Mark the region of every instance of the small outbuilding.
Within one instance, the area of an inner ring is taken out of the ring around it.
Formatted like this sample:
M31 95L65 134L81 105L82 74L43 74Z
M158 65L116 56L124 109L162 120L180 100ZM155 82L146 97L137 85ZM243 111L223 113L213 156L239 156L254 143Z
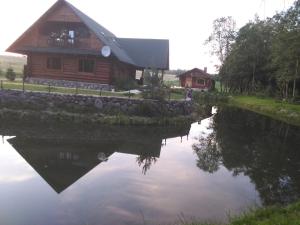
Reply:
M179 76L181 87L190 88L200 89L202 91L208 91L214 88L214 85L215 83L213 79L212 75L211 75L207 73L207 69L205 66L204 70L198 69L200 68L195 68L184 73L179 75Z

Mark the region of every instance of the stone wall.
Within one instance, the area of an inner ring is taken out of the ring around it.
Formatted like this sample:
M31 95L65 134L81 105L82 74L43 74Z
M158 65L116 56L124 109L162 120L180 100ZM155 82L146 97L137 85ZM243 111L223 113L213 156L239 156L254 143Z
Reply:
M108 91L112 89L113 87L113 86L106 84L93 83L74 81L56 80L45 79L28 77L25 80L26 83L36 84L43 85L48 85L61 87L72 88L93 89L91 90L104 90Z
M33 92L26 92L6 90L0 90L0 105L1 109L5 108L15 110L43 111L52 112L59 112L76 113L84 115L92 114L107 115L111 116L114 115L139 116L146 117L166 117L187 116L191 114L193 109L193 106L191 102L183 101L166 101L162 102L153 100L133 99L110 97L97 97L93 96L71 95L53 94Z

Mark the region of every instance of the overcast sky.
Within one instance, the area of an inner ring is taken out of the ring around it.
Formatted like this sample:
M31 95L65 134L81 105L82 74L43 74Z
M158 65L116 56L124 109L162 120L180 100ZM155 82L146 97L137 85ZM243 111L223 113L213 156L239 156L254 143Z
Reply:
M190 69L196 67L202 68L207 66L209 72L214 72L214 65L217 61L210 55L208 47L204 46L204 42L210 34L212 30L212 23L214 19L224 16L231 16L237 21L237 27L241 27L250 20L257 14L262 18L273 15L276 11L280 11L291 6L294 0L184 0L83 0L70 0L68 1L119 37L138 38L161 38L170 40L170 65L171 69ZM0 54L4 54L5 49L17 38L50 7L57 0L10 0L1 2L0 13L0 25L1 29L0 40Z

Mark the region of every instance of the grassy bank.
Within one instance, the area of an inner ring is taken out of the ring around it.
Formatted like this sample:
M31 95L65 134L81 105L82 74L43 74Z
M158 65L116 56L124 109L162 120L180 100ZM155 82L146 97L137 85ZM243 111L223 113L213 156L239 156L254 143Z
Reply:
M49 90L49 86L45 85L31 84L25 83L24 85L24 89L27 91L42 92L64 94L73 94L86 95L97 96L118 97L129 98L129 97L138 99L143 97L142 96L141 94L135 94L129 93L125 91L120 92L104 91L87 89L59 87L55 86L51 86ZM23 83L20 80L16 81L8 81L4 80L6 81L2 81L2 88L6 90L23 90ZM167 96L167 99L174 100L180 100L184 99L184 91L179 91L173 90L170 92L170 96Z
M63 111L57 112L49 111L19 110L3 108L0 111L0 118L6 120L12 120L19 121L17 120L28 121L38 121L51 123L52 122L59 122L79 124L107 125L137 125L142 126L146 125L153 126L176 126L189 125L194 119L192 115L188 116L164 117L147 117L139 116L115 115L106 115L98 113L72 113Z
M256 112L257 113L271 117L275 119L283 121L290 124L300 126L300 105L298 104L293 104L281 101L276 100L271 98L262 98L251 96L234 96L229 98L229 105L235 106L241 108Z
M285 207L274 206L252 210L237 217L231 218L229 220L230 222L226 225L300 225L300 202L298 202ZM189 223L181 222L178 224L185 225L222 225L215 223L209 223L193 222Z

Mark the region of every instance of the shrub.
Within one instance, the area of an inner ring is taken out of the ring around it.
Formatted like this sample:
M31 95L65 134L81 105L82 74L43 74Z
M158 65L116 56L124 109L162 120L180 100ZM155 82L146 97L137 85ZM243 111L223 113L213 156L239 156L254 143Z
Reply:
M114 79L114 84L116 89L119 90L127 90L136 89L138 86L135 80L127 77L123 78L125 77L118 77Z
M167 89L164 87L163 87L161 78L157 69L152 69L150 70L145 70L144 75L144 82L146 85L147 86L143 89L142 96L145 99L153 99L157 100L162 101L167 97L168 93Z
M8 68L6 72L6 75L5 75L8 80L10 81L14 81L16 78L16 74L12 68Z
M167 97L168 93L167 89L162 87L146 87L142 92L142 97L145 99L152 99L162 101Z

